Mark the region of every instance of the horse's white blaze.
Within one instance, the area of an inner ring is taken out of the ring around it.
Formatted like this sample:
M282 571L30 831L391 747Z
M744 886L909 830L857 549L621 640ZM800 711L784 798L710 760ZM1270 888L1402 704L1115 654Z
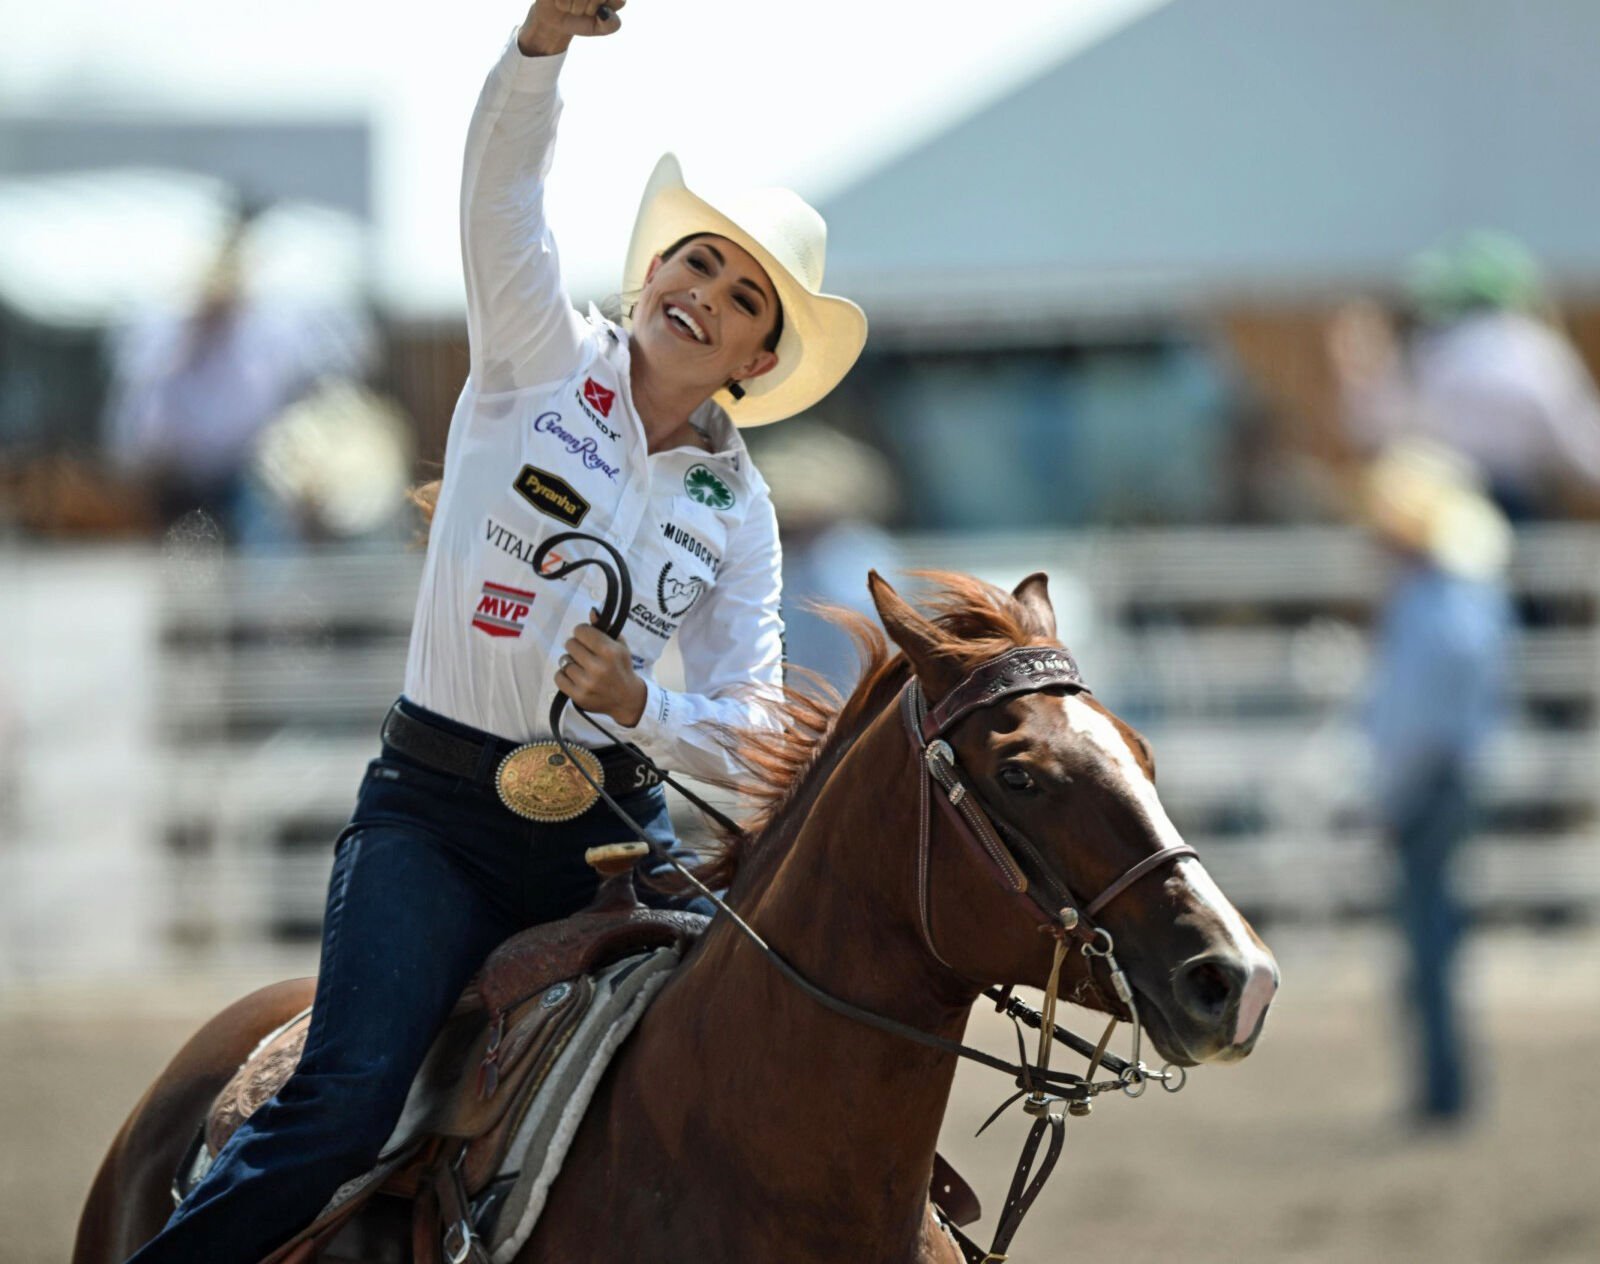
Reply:
M1233 1042L1240 1045L1253 1034L1277 988L1277 973L1271 958L1259 947L1243 920L1196 857L1185 857L1176 861L1195 900L1210 911L1221 933L1228 939L1246 973L1246 981L1239 1000ZM1168 816L1152 781L1148 778L1125 738L1110 718L1075 694L1063 698L1068 721L1073 730L1093 741L1123 778L1130 802L1140 811L1163 847L1173 847L1184 843L1181 835Z

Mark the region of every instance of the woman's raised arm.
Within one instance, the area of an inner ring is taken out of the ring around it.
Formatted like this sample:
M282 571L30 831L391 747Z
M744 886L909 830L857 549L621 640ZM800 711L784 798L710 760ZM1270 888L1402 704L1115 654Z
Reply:
M614 11L626 0L609 0L610 18L599 18L600 0L539 0L486 81L468 131L461 196L461 225L470 350L470 378L480 393L495 393L554 381L572 370L580 354L582 323L565 290L555 244L544 214L545 181L553 157L555 134L561 107L557 81L566 48L575 35L607 35L621 27Z

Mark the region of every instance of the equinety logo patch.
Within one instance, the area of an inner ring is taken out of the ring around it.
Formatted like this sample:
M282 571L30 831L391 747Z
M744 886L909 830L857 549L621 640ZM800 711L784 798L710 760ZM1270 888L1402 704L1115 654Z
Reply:
M735 503L735 496L729 487L705 464L696 464L686 472L684 483L686 493L697 502L719 510L731 509Z
M677 619L683 618L707 589L706 580L698 575L688 574L682 579L673 575L674 564L668 561L659 574L657 588L658 607L664 615Z

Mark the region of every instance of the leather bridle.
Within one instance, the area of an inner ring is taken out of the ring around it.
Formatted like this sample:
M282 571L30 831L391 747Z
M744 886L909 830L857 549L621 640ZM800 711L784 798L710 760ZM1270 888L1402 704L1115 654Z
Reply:
M981 664L931 708L926 703L920 681L913 678L902 692L900 710L914 749L920 756L918 842L916 864L917 903L922 940L937 960L954 970L934 942L931 920L931 798L936 799L960 837L1004 888L1025 899L1028 911L1050 934L1072 934L1086 944L1109 940L1109 933L1095 927L1091 919L1147 874L1175 859L1198 854L1187 844L1163 847L1140 859L1084 906L1028 837L989 811L964 779L946 735L972 713L1019 695L1058 689L1071 693L1090 693L1069 651L1054 647L1015 648ZM934 784L943 793L932 795Z
M900 710L920 767L915 896L922 939L937 961L960 976L934 943L931 912L932 801L937 801L965 845L1056 942L1042 1010L1036 1011L1010 996L1010 988L982 989L1013 1021L1039 1030L1038 1054L1030 1064L1018 1026L1019 1061L1014 1063L873 1012L828 993L801 974L694 872L652 839L575 756L561 730L561 717L571 699L559 692L549 712L553 737L617 818L648 848L652 862L668 865L724 913L786 979L825 1008L876 1029L1011 1074L1019 1089L990 1116L990 1123L1020 1097L1033 1120L992 1245L987 1253L945 1218L940 1221L971 1264L1006 1260L1005 1249L1046 1181L1063 1147L1064 1114L1088 1114L1092 1097L1115 1089L1138 1097L1153 1079L1174 1093L1184 1086L1182 1068L1149 1069L1139 1058L1141 1027L1133 991L1114 955L1113 936L1091 920L1138 881L1164 864L1197 853L1187 845L1166 846L1140 859L1084 905L1030 839L985 807L964 779L946 735L971 714L1016 696L1055 689L1076 693L1090 692L1069 652L1056 646L1012 649L978 666L930 709L914 675L901 692ZM1133 1033L1133 1057L1125 1061L1106 1051L1118 1017L1114 1016L1097 1045L1054 1024L1062 963L1072 939L1087 959L1103 958L1113 991L1127 1010ZM609 583L599 625L615 637L627 619L631 586L625 561L611 544L580 531L547 538L531 562L542 578L558 579L585 565L598 565ZM616 568L593 556L572 560L547 574L540 569L553 546L580 538L603 546ZM631 747L641 761L725 827L737 832L738 825ZM1057 1040L1090 1060L1086 1075L1050 1069L1050 1052ZM581 708L571 705L610 740L627 745ZM1035 1171L1035 1159L1046 1129L1051 1133L1048 1150ZM1102 1065L1116 1077L1106 1082L1093 1080Z

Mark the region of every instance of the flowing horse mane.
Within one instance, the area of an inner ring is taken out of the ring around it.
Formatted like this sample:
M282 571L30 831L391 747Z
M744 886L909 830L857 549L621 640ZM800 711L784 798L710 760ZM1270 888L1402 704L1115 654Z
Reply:
M871 618L837 607L824 607L820 612L854 639L862 663L857 683L845 699L818 677L807 672L807 688L786 687L775 707L778 729L730 731L723 739L747 777L736 785L755 805L741 832L725 836L700 873L711 887L732 887L768 867L761 861L781 856L827 777L875 717L891 702L910 675L908 662ZM918 570L911 574L935 586L923 603L931 612L937 635L933 654L962 674L1014 647L1056 643L1022 603L1000 588L959 573Z

